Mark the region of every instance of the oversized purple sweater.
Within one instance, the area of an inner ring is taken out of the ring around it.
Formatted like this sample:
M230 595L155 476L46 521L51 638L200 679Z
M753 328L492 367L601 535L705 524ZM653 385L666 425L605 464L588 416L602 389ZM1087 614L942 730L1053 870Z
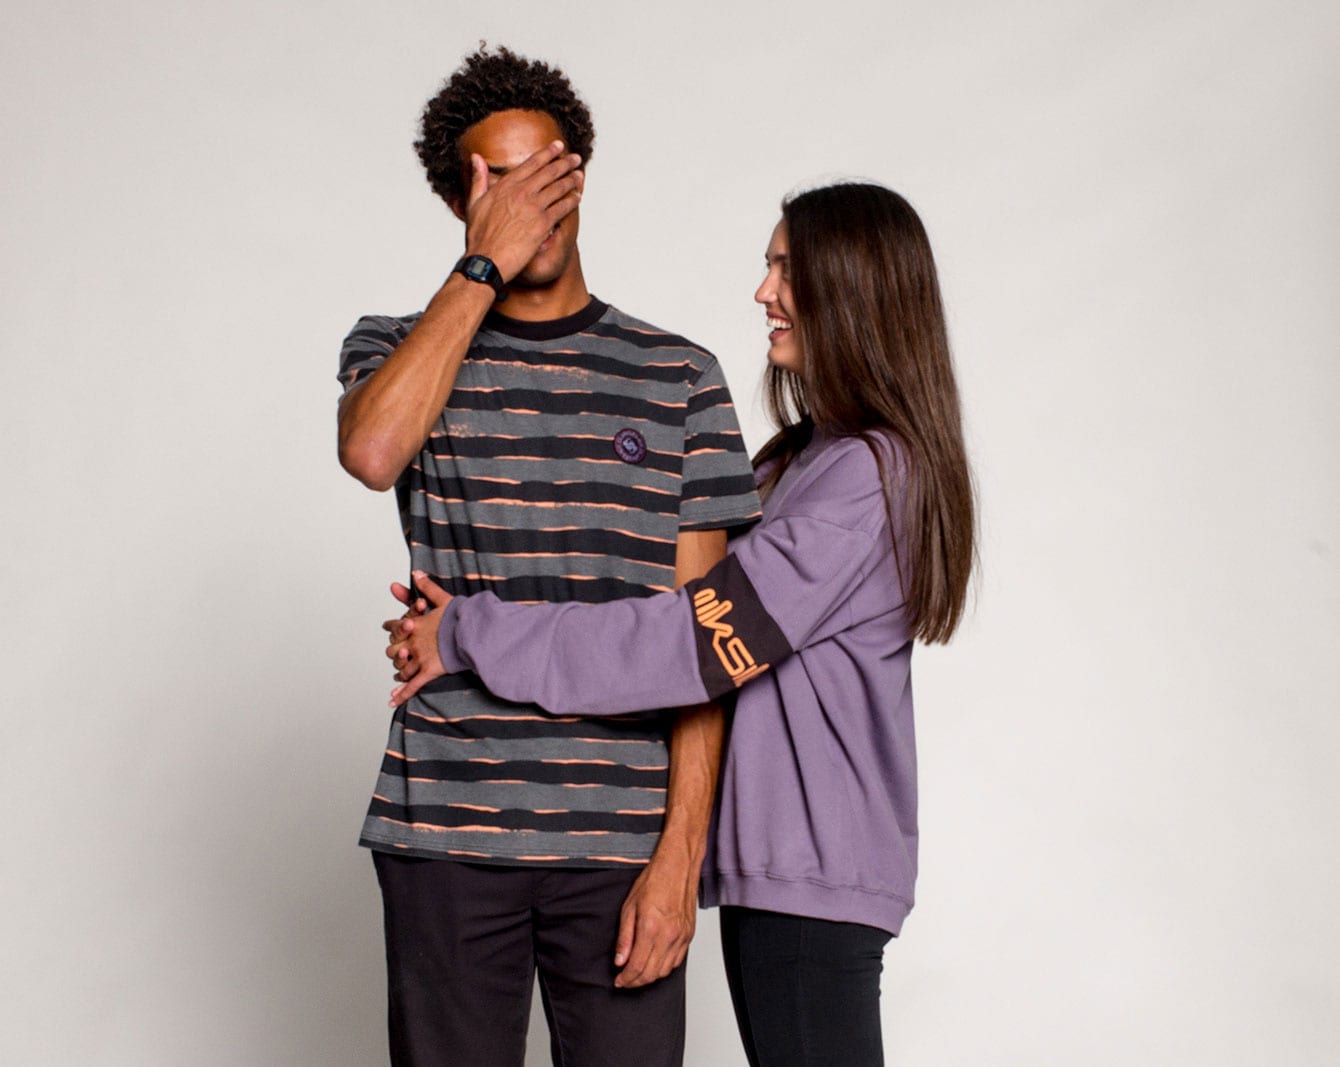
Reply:
M439 649L447 672L474 670L493 693L505 699L533 702L556 714L604 715L699 703L739 688L724 764L720 800L703 874L703 901L872 925L896 934L912 905L918 844L915 751L910 664L911 648L876 461L864 440L818 435L787 470L764 506L762 522L732 543L727 559L677 592L599 604L514 604L488 593L451 600L439 631ZM903 469L888 450L889 467L897 475Z

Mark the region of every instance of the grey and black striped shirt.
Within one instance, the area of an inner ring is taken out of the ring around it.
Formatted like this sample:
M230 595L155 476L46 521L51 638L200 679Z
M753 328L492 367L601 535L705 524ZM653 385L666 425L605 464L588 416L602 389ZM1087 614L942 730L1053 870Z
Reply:
M489 591L510 601L597 602L672 589L679 532L731 527L753 522L760 514L751 471L724 377L714 358L701 348L593 299L584 311L555 322L526 323L491 314L476 335L442 415L418 457L402 475L395 489L412 568L425 570L453 595ZM429 857L453 856L477 862L595 866L646 862L663 822L667 775L668 716L653 713L603 720L551 716L535 706L509 703L492 696L471 673L441 678L397 711L360 842L370 848ZM418 321L411 317L363 317L345 340L339 377L347 391L375 371Z

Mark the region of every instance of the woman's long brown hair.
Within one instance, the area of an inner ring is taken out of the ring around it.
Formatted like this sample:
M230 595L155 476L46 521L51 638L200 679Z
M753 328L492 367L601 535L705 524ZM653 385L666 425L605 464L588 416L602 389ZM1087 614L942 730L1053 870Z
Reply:
M765 385L768 410L780 430L754 457L755 467L776 460L761 488L766 495L817 429L834 436L860 436L871 447L882 479L890 529L897 542L895 558L903 588L910 633L926 642L947 642L961 621L976 553L974 493L962 435L960 407L934 260L924 227L910 204L896 193L875 184L843 183L804 191L783 202L796 333L805 359L801 375L769 365ZM905 470L891 470L890 449L876 445L882 431L897 441ZM902 516L895 516L895 500L903 498Z

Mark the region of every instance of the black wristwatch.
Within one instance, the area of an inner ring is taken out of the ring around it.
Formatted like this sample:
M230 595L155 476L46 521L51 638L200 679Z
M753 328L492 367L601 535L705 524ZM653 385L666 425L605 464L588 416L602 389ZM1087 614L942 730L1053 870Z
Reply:
M495 301L505 300L508 294L501 273L493 262L485 256L477 255L468 255L461 258L453 269L453 273L458 272L464 275L469 280L490 285L496 291Z

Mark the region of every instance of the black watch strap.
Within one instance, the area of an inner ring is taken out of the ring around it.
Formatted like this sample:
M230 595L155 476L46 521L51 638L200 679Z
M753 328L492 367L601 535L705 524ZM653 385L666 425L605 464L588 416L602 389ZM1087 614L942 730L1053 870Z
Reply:
M495 290L497 302L506 299L507 291L500 272L491 259L480 255L466 255L459 260L453 269L453 273L459 272L472 281L490 285Z

